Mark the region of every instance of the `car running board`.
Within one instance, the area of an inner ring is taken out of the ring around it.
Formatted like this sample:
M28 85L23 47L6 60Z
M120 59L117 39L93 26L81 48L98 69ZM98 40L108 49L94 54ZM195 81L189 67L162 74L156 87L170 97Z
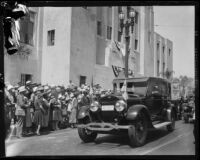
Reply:
M159 123L154 125L153 124L154 128L158 129L168 125L172 123L170 122L161 122L163 123Z

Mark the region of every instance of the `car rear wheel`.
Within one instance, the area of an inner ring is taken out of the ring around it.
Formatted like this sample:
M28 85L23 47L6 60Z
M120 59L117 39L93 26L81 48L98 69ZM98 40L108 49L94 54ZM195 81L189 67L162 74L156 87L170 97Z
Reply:
M172 110L171 115L171 121L170 119L171 123L170 125L167 125L167 130L171 132L172 131L175 129L175 120L176 118L174 112Z
M97 133L95 132L90 131L85 128L78 128L78 132L79 136L82 140L82 141L86 143L91 142L92 142L96 139L97 135Z
M138 119L134 122L132 122L128 130L128 134L130 142L130 145L133 147L138 147L144 145L146 140L147 134L147 123L148 123L144 113L141 112L138 116Z

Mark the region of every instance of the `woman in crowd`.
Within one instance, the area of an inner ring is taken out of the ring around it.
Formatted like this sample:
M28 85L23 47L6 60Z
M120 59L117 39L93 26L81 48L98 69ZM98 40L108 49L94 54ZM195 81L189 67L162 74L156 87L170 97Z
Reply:
M48 92L46 92L43 94L42 105L44 109L43 116L43 126L46 130L47 129L49 122L49 117L50 103L48 103Z
M52 117L53 123L53 130L59 130L58 125L58 123L62 121L62 120L61 105L60 100L54 98L52 105L53 105L53 119Z
M37 95L35 99L34 105L35 107L34 122L37 127L36 134L39 135L40 135L40 129L43 124L42 125L43 121L43 114L45 111L42 105L43 96L41 92L42 89L43 91L43 88L39 88L37 91Z
M24 97L24 101L26 105L25 112L25 124L24 129L25 127L25 132L26 134L30 134L31 132L32 121L31 112L31 101L29 100L28 99L25 95Z
M75 126L77 122L76 116L77 114L78 101L77 98L79 94L78 91L76 91L72 94L71 95L72 100L71 103L71 111L69 121L69 125L70 123L71 128L75 128L77 126Z
M68 125L65 123L68 121L67 114L67 110L68 102L69 100L64 97L66 96L62 96L61 103L62 117L62 123L63 127Z

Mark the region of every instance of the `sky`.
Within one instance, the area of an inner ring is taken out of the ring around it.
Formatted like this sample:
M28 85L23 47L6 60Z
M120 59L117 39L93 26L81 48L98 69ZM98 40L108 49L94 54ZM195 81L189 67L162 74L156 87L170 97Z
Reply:
M195 42L194 39L195 15L195 11L194 6L154 6L154 31L164 37L172 41L173 43L173 67L174 73L173 77L178 77L181 75L186 75L186 76L194 78L195 71L194 62L194 46Z

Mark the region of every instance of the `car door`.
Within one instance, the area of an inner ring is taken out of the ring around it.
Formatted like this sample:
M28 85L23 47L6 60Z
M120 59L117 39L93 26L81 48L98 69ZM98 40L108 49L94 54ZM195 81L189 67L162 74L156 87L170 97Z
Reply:
M161 86L160 86L158 81L153 80L149 82L148 90L147 93L147 97L145 103L148 108L150 113L153 119L155 117L159 114L160 111L160 107L162 106L162 101Z
M162 113L163 109L167 106L167 102L169 97L168 96L168 86L166 82L162 81L158 84L160 85L161 93L160 109L160 111L159 113Z

